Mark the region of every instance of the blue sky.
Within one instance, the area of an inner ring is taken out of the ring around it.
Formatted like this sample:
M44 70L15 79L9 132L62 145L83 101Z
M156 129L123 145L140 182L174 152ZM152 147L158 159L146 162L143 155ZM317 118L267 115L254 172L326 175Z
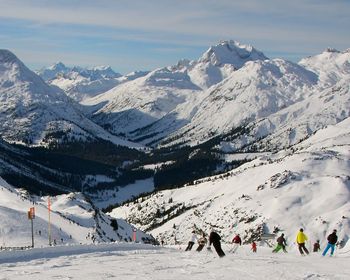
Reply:
M113 0L0 0L0 48L11 50L33 70L60 61L68 65L92 66L97 65L111 65L116 72L127 73L136 70L150 70L160 67L176 64L180 58L197 59L212 45L216 45L221 40L236 40L245 44L251 44L271 58L280 57L295 61L306 56L320 53L327 47L333 47L342 50L350 48L350 0L239 0Z

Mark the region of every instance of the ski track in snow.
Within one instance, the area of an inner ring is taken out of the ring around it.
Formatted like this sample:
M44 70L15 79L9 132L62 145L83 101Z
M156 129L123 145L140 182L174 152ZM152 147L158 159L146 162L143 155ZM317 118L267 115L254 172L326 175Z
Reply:
M314 254L303 257L295 253L281 254L272 254L270 249L259 247L256 254L251 253L248 246L243 246L234 254L228 254L223 258L219 258L215 252L203 251L199 253L194 251L188 252L172 248L165 248L146 245L130 244L107 244L83 246L59 247L34 249L26 251L0 252L0 260L1 280L34 279L124 279L132 280L137 279L202 279L297 279L349 279L350 275L349 258L338 255L332 258ZM223 248L227 253L229 248L224 244ZM20 258L21 255L28 256Z

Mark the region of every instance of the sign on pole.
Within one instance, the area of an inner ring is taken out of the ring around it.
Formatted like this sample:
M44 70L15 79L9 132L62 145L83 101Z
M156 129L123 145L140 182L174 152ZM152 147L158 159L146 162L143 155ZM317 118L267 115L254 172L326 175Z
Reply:
M31 225L32 237L32 248L34 248L34 231L33 220L35 217L35 208L33 207L31 207L28 212L28 219L32 220L31 221Z
M136 228L133 228L133 237L132 238L135 243L136 241Z

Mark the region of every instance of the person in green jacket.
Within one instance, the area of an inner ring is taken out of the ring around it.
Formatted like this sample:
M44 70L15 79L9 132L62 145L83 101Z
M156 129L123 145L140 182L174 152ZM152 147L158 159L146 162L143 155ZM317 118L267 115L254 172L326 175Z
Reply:
M296 239L297 245L298 243L299 253L300 251L301 255L304 255L304 251L307 254L309 254L309 252L305 246L305 242L309 239L308 238L304 233L302 228L301 228L297 235Z

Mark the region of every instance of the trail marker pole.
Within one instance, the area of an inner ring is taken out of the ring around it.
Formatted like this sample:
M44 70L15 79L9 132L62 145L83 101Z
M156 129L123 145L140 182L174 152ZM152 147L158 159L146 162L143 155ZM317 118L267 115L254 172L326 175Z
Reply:
M52 243L51 240L51 213L50 215L51 209L51 205L50 196L48 196L48 235L49 241L49 245L50 247Z
M31 221L31 225L32 239L32 248L34 248L34 228L33 221L35 217L35 208L33 207L31 207L28 212L28 219L32 220Z
M132 238L135 243L136 241L136 228L133 228L133 234Z

